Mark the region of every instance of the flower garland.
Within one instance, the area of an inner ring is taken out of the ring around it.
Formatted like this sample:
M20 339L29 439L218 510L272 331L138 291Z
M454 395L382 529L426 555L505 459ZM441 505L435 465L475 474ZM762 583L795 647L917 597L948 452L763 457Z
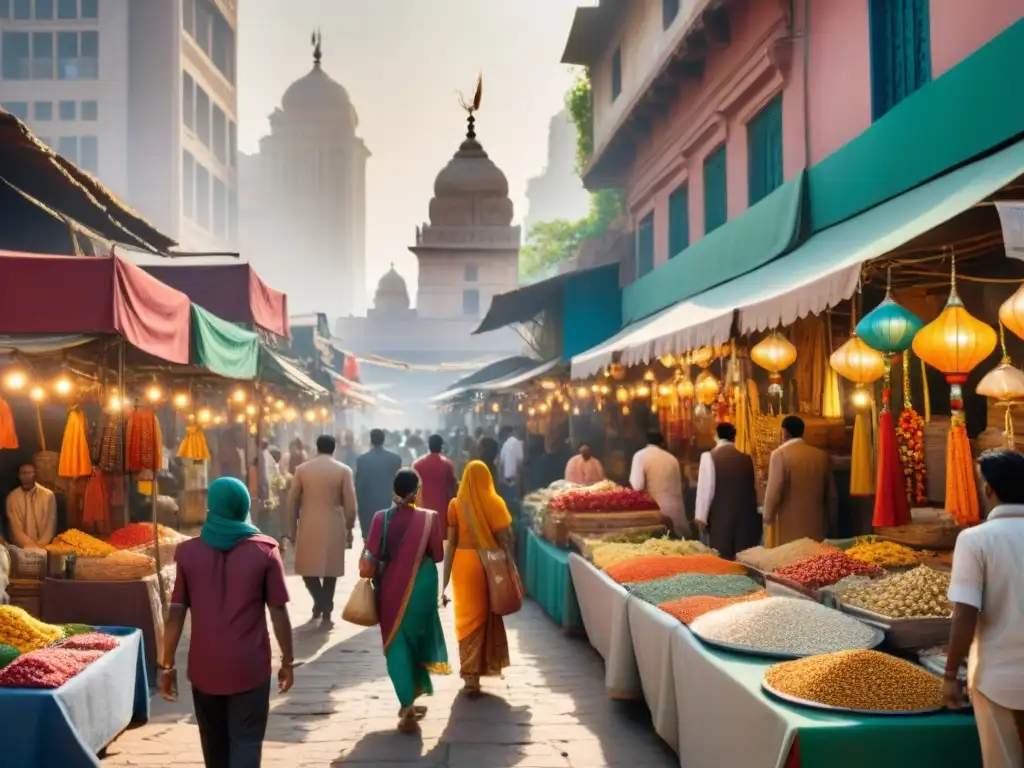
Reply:
M925 481L926 473L924 442L924 419L912 406L910 383L910 354L907 350L903 355L903 379L904 407L899 417L896 427L896 433L899 455L903 470L908 501L913 505L924 505L928 501Z

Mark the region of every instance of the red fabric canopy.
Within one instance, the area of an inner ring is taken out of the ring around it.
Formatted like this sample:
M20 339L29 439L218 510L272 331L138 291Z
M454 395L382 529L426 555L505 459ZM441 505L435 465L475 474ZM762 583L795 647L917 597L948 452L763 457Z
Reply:
M0 333L14 335L116 333L142 351L170 362L189 364L190 301L188 296L164 284L135 265L118 257L104 258L54 256L0 251Z
M286 294L269 287L248 264L223 264L219 265L180 266L149 266L144 269L161 281L188 295L194 302L221 318L233 322L253 325L282 337L290 338Z

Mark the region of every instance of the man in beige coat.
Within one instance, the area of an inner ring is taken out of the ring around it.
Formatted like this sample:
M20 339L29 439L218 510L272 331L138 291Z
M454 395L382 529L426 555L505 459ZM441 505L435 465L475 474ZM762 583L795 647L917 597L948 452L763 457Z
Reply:
M353 473L349 467L333 458L336 442L332 436L323 435L316 440L317 456L297 467L294 475L288 503L291 537L295 545L295 573L301 576L314 601L313 620L322 619L325 624L330 624L337 578L343 576L345 551L351 546L353 528L357 518L357 509Z
M821 541L836 527L838 510L837 494L828 453L804 442L804 421L791 414L782 421L782 445L771 454L764 503L764 525L772 526L771 535L766 537L766 546L777 546L805 537Z

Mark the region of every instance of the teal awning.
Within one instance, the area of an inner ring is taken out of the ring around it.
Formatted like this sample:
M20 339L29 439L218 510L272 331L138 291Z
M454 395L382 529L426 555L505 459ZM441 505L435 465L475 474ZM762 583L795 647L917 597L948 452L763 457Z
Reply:
M1024 140L1011 146L925 184L816 235L788 255L747 274L687 300L627 328L608 341L572 359L573 378L584 378L595 374L618 356L627 364L645 363L665 353L680 354L700 346L720 344L730 339L738 309L737 330L741 335L790 324L800 317L821 312L854 295L863 263L888 253L962 213L1024 174Z
M802 170L797 176L777 189L739 216L713 231L662 265L623 289L622 308L622 324L628 325L695 295L747 273L779 257L794 247L800 239L806 173Z
M192 302L191 307L190 364L227 378L242 380L254 380L257 374L259 355L259 338L257 334L220 318Z

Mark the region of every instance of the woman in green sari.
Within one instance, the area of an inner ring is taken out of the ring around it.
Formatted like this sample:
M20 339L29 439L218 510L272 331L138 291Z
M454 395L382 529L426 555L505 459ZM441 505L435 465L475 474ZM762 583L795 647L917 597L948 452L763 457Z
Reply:
M438 612L439 584L437 563L443 561L443 526L436 512L415 507L415 503L420 487L420 477L410 469L398 471L394 481L394 507L374 514L364 551L360 560L360 575L364 578L373 578L387 669L400 703L398 730L409 733L418 729L417 720L425 714L426 708L413 705L416 697L433 694L430 673L450 674L444 636Z

